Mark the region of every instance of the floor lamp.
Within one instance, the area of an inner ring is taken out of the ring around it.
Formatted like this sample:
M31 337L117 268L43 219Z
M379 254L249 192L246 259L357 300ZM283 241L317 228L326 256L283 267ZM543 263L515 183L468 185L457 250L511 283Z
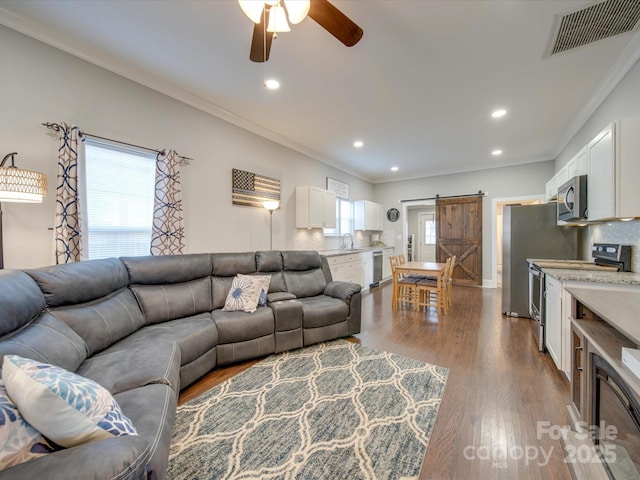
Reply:
M272 246L273 234L272 221L273 215L273 211L279 208L279 201L263 201L263 204L264 208L268 210L270 214L270 250L273 250Z
M47 193L47 178L45 174L28 170L20 169L15 166L15 156L18 152L14 152L6 155L0 163L0 269L4 268L3 238L2 223L2 215L1 202L38 203L42 203L44 197ZM9 159L12 161L10 167L5 165Z

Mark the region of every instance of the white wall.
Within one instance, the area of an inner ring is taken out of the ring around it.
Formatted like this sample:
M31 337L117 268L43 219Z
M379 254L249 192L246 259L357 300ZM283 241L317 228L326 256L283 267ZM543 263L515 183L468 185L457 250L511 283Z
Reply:
M400 209L400 201L440 196L472 194L481 190L486 193L483 202L483 237L482 256L483 284L487 286L495 286L497 281L493 273L494 258L492 252L492 241L495 234L491 216L492 202L494 198L543 195L546 181L554 174L554 161L548 161L517 166L485 170L459 174L422 178L408 181L392 182L374 185L375 201L383 204L386 210L393 207ZM402 251L403 225L406 219L401 218L398 222L392 223L385 219L384 240L395 247L397 252Z
M615 119L640 116L640 60L635 65L624 77L584 125L570 141L559 155L555 162L556 170L558 170L609 123ZM640 272L640 220L628 222L610 222L606 224L589 226L583 242L583 258L590 258L590 244L595 243L619 243L632 245L633 272Z
M0 25L0 64L3 68L0 78L0 135L1 155L14 151L19 152L16 158L18 167L44 172L48 175L49 194L42 205L3 204L4 217L5 263L6 268L28 268L51 264L53 260L52 232L56 178L57 143L40 124L44 122L65 122L77 125L86 132L152 148L170 148L195 159L182 173L187 252L249 251L269 248L269 215L264 209L231 205L231 169L238 168L281 179L281 209L273 213L274 249L284 249L304 247L304 238L295 229L295 186L310 184L324 188L327 176L349 183L352 199L372 199L372 185L329 166L237 127L150 89Z

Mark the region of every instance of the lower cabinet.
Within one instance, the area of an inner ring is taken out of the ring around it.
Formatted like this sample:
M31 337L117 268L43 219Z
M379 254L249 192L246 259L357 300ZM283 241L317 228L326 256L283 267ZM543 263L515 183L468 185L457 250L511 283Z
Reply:
M362 252L353 254L339 255L329 257L328 260L332 275L333 281L346 281L360 284L362 286L364 283L363 256Z
M546 285L545 290L546 305L545 316L545 345L549 353L558 369L565 370L563 367L562 342L562 323L563 317L562 306L562 300L563 286L562 282L547 274L545 278Z
M391 279L392 271L391 273L390 258L394 252L394 248L383 248L383 255L382 274L383 280Z

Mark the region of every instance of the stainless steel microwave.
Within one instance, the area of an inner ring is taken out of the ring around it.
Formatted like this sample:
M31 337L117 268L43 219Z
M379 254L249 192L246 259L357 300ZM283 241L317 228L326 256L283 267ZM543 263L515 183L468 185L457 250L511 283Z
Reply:
M562 185L558 188L557 203L557 219L563 221L587 220L587 175L582 175L574 177Z

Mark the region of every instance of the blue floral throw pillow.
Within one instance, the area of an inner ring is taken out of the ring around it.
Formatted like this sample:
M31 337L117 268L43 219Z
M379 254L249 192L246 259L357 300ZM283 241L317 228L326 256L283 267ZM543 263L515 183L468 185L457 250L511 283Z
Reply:
M22 463L46 454L50 453L55 450L42 435L23 418L18 409L9 396L4 385L0 383L0 470Z
M254 280L257 284L258 288L260 288L260 293L258 302L258 306L267 306L267 294L269 290L271 275L253 275Z
M97 383L61 368L13 355L5 355L2 366L3 379L7 392L27 422L49 439L64 447L72 447L83 443L100 440L122 435L138 435L130 420L123 414L118 404L108 391Z
M242 311L252 313L257 309L261 288L255 280L255 276L243 275L239 274L234 278L230 289L226 298L225 304L222 311Z

